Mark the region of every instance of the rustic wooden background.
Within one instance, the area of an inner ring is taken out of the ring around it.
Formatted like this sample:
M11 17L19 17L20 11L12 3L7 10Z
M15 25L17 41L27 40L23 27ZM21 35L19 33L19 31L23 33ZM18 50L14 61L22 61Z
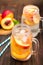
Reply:
M3 11L3 10L8 9L12 10L14 13L14 17L19 20L21 19L21 17L23 6L24 6L28 4L32 4L37 5L40 9L40 15L43 16L43 0L0 0L0 13L4 12ZM10 55L10 51L9 50L11 49L7 48L7 49L5 53L4 53L2 57L0 57L0 62L1 60L0 65L42 65L43 65L43 31L42 29L40 33L37 37L40 43L38 44L40 45L39 52L39 63L38 61L39 64L34 63L36 64L33 63L34 59L33 58L29 60L31 61L28 60L27 62L23 62L17 61L11 58ZM9 35L7 36L0 36L0 42L1 42L6 39ZM42 25L41 23L40 28L42 28L41 24ZM29 63L30 63L31 64L29 64Z

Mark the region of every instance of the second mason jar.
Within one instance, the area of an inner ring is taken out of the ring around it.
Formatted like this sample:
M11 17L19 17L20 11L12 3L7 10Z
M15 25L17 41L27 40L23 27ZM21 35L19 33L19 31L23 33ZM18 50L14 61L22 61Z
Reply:
M28 6L24 6L22 15L21 19L21 23L24 23L30 26L31 31L33 35L34 38L40 31L39 29L40 17L39 8L37 6L33 5L26 5Z

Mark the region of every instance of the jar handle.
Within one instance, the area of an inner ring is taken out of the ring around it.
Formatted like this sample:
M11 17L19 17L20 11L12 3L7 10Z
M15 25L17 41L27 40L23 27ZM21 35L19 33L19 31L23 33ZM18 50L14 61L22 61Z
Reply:
M40 19L42 23L42 30L43 28L43 17L40 17Z
M39 42L36 38L32 38L33 44L32 42L32 46L33 52L32 50L33 54L37 54L37 53L39 49Z

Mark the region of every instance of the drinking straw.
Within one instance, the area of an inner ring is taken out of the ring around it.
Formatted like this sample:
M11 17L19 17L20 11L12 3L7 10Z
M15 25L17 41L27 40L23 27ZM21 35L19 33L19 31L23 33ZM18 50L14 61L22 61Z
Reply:
M10 41L10 37L9 37L1 43L0 44L1 47L4 43L5 44L9 39Z
M10 44L10 42L8 43L7 44L0 53L0 56L3 54Z

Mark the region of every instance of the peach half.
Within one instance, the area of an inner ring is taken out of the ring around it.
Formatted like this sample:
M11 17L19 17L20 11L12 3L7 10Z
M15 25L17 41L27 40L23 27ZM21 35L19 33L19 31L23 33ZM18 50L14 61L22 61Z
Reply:
M12 29L14 25L13 20L10 18L4 18L3 20L2 18L1 24L2 28L8 30L8 29Z

